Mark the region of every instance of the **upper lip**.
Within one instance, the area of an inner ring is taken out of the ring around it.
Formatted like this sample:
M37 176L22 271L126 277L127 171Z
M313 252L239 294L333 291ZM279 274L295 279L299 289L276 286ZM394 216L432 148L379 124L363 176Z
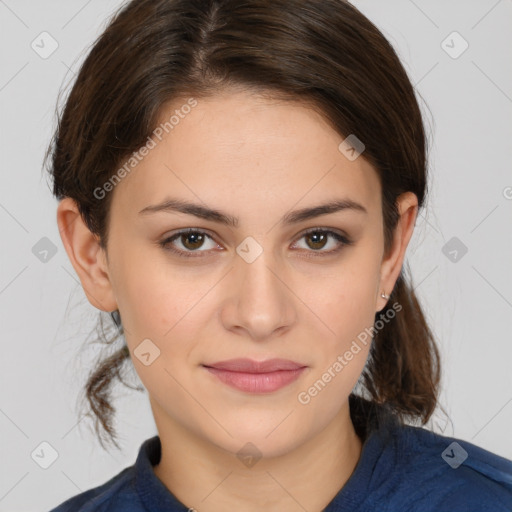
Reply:
M204 366L228 371L250 373L267 373L282 370L293 370L305 367L305 365L289 360L283 359L270 359L259 362L251 359L243 358L235 359L222 361L210 364Z

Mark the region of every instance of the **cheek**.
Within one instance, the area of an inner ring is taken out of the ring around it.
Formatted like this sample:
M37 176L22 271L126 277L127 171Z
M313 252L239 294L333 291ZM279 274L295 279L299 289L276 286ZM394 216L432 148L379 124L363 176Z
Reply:
M201 293L199 284L204 280L196 280L192 286L189 278L183 270L167 261L164 254L152 247L134 248L129 251L122 251L121 247L130 247L129 240L124 240L118 244L119 249L112 259L116 262L113 271L113 278L117 301L127 328L141 336L147 336L152 335L158 338L163 337L172 327L197 301Z
M123 318L127 343L132 354L137 356L137 348L143 340L150 339L159 349L158 359L148 368L134 361L141 380L151 386L151 382L163 379L167 382L170 375L157 371L166 369L180 372L184 365L196 364L197 340L204 338L204 333L212 316L212 301L215 301L216 286L220 277L212 274L194 272L160 261L156 261L153 254L153 263L149 265L142 257L138 262L127 260L118 269L118 279L122 284L118 298L119 307Z
M374 324L375 312L375 294L377 274L370 265L366 266L361 264L345 274L341 272L338 277L330 279L330 284L323 295L319 294L309 297L316 306L315 312L322 320L322 330L326 335L319 336L319 340L315 347L315 366L297 398L298 403L312 417L329 419L339 408L356 384L366 363L371 343L371 329Z
M322 321L320 325L331 342L326 348L340 350L348 344L362 332L374 324L376 300L375 295L379 281L378 267L371 255L361 256L354 254L354 261L345 260L346 266L340 266L340 271L322 279L322 286L316 287L304 287L307 292L307 297L305 301Z
M172 396L173 410L189 407L187 395L182 388L195 356L195 344L201 337L201 326L204 326L206 312L208 291L216 282L213 277L195 278L185 272L178 273L175 267L154 262L151 266L141 260L136 265L128 259L118 270L118 278L121 285L118 299L119 307L122 312L123 322L126 326L125 337L135 369L141 381L158 403L163 404ZM134 267L140 270L134 272ZM149 353L146 358L142 355Z

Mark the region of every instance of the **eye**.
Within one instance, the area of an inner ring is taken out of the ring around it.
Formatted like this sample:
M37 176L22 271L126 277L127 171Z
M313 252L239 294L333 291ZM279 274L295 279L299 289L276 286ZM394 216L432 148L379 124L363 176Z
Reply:
M352 241L347 237L337 232L331 230L320 228L313 228L302 234L299 240L305 239L306 243L305 250L312 249L308 251L313 257L329 255L336 253L342 250L344 246L352 245ZM319 250L329 246L329 239L331 240L330 249L328 250Z
M184 257L202 257L202 253L207 252L215 247L216 245L212 237L203 231L191 228L181 231L159 242L159 245L164 249ZM313 257L333 254L339 252L345 246L351 245L352 241L347 237L341 234L331 230L320 228L313 228L302 234L298 240L306 239L306 252L312 253ZM204 248L204 244L207 239L211 240L212 246ZM321 250L328 246L331 239L331 248L328 250ZM179 242L181 248L176 247L175 241Z
M204 232L190 228L190 229L183 230L159 242L159 245L165 249L182 256L189 257L201 257L201 254L190 254L196 252L206 252L205 250L201 251L197 250L204 245L204 242L207 238L213 241L212 237ZM184 250L177 248L173 244L176 239ZM207 247L207 250L212 248Z

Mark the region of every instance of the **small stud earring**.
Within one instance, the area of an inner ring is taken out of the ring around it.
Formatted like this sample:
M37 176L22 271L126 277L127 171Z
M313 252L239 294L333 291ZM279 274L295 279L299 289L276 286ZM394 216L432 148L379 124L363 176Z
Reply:
M389 300L390 296L383 293L381 293L381 297L387 300L388 298Z

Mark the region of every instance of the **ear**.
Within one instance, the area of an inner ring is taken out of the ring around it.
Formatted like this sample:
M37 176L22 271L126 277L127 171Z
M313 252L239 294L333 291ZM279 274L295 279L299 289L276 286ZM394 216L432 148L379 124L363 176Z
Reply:
M389 295L393 289L401 271L407 247L412 236L418 211L418 203L417 196L411 192L406 192L397 197L397 206L400 216L394 232L393 242L388 254L384 256L381 266L380 281L376 302L377 306L377 312L384 308L387 300L381 297L381 293Z
M57 222L61 238L71 263L78 275L85 293L90 303L98 309L105 311L113 311L117 309L117 305L109 277L105 251L100 246L98 237L92 233L84 222L74 200L70 198L64 198L59 204L57 210Z

